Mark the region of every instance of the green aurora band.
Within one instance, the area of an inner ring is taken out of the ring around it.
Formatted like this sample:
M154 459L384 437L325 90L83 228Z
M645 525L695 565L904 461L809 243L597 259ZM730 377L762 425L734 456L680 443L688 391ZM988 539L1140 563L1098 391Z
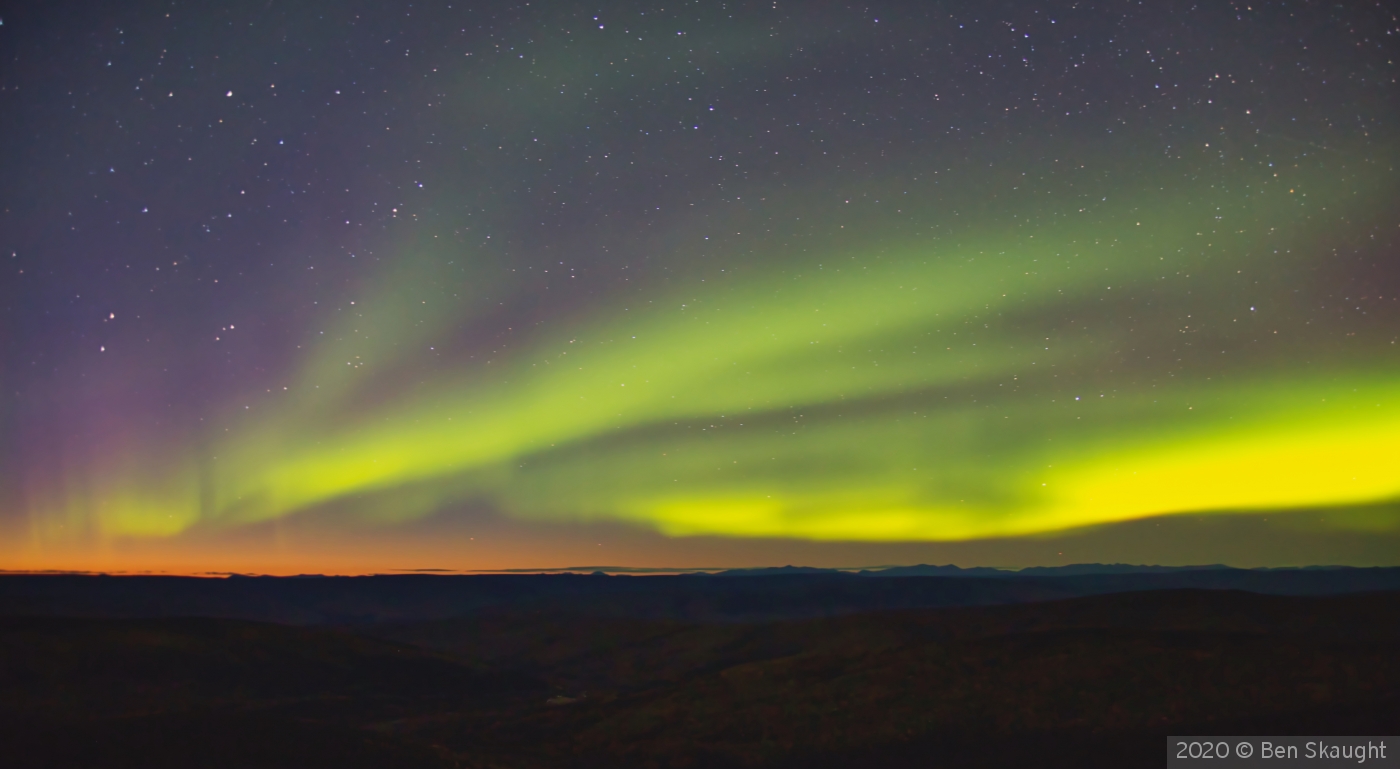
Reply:
M441 264L473 256L422 242L398 245L404 258L379 294L358 299L354 314L305 360L283 403L232 404L196 449L129 448L42 502L34 521L91 520L107 536L171 536L195 527L247 524L320 509L391 525L472 503L531 520L618 520L672 534L885 541L966 539L1037 534L1164 514L1262 511L1372 505L1400 497L1400 371L1394 337L1346 337L1305 323L1289 287L1303 284L1341 232L1362 232L1394 197L1380 163L1315 152L1284 172L1259 159L1227 164L1214 176L1163 176L1158 184L1107 185L1093 206L1048 194L1024 204L1015 219L956 215L910 195L900 214L929 226L888 229L874 219L786 259L762 260L679 286L653 280L569 318L518 331L489 357L423 376L401 376L411 355L442 329L470 327L504 288L483 278L467 312L443 298ZM814 204L791 191L768 193L774 210L811 214ZM1393 514L1384 512L1347 519L1352 526L1394 527ZM704 242L679 221L676 242Z

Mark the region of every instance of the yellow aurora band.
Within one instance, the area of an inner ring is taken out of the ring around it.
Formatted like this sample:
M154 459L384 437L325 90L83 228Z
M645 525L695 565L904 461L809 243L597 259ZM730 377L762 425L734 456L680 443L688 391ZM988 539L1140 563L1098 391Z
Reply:
M1285 297L1337 232L1368 221L1392 195L1362 168L1342 173L1321 163L1280 171L1260 163L1233 169L1227 180L1166 183L1093 203L1043 204L1026 228L955 227L936 237L877 235L871 250L844 246L678 289L653 284L573 320L541 326L478 358L426 377L385 380L434 329L473 323L473 307L439 302L433 265L470 256L423 247L378 296L360 297L354 320L318 344L282 403L234 404L200 450L129 450L101 465L42 503L37 520L89 518L108 536L170 536L195 526L231 526L319 509L391 524L471 504L534 520L622 520L670 534L893 541L1029 535L1163 514L1271 510L1368 504L1400 497L1400 367L1393 338L1355 338L1311 325Z

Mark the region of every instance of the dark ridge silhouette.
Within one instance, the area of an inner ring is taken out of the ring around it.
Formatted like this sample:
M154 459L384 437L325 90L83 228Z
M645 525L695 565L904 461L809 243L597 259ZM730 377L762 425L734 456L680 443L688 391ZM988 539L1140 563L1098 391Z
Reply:
M1284 595L1321 595L1400 589L1400 568L1348 568L1273 570L1191 567L1118 573L1119 566L1092 566L1108 573L1085 573L1089 566L1066 567L1071 573L977 573L872 577L848 572L779 570L726 576L712 575L497 574L487 575L404 574L360 577L247 577L207 578L143 576L0 575L0 616L147 617L205 616L307 625L345 625L464 617L499 606L628 617L712 621L758 621L826 616L885 609L1011 604L1124 592L1181 589L1225 589Z
M1219 564L1191 566L1167 566L1093 563L1046 567L1029 567L1017 570L982 567L963 568L951 565L940 566L919 564L912 566L892 567L876 570L865 570L860 572L863 576L880 577L907 576L968 576L991 577L1068 576L1121 574L1167 574L1200 571L1212 571L1227 570L1232 567Z

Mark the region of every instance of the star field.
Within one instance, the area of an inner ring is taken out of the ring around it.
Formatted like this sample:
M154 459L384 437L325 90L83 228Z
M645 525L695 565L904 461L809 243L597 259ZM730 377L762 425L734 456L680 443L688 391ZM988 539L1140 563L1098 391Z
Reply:
M352 570L443 565L463 569L606 562L641 566L733 562L1056 561L1069 541L1083 560L1393 563L1400 530L1400 272L1397 268L1397 16L1383 3L755 3L471 3L16 7L0 23L0 129L5 137L0 225L0 554L17 568ZM1255 532L1220 545L1219 526Z

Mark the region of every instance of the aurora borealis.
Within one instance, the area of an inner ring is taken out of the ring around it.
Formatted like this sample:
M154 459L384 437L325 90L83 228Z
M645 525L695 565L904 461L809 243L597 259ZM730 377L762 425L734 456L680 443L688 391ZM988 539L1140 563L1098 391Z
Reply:
M1400 195L1396 86L1400 22L1382 5L1023 4L749 5L703 3L587 7L569 3L296 4L35 9L3 18L0 123L6 136L0 331L0 557L13 568L345 570L785 562L799 552L837 566L913 559L1055 563L1068 542L1094 543L1080 560L1131 560L1147 523L1178 528L1153 557L1185 564L1229 556L1242 565L1332 562L1395 564L1400 542ZM1256 533L1192 547L1227 521Z

